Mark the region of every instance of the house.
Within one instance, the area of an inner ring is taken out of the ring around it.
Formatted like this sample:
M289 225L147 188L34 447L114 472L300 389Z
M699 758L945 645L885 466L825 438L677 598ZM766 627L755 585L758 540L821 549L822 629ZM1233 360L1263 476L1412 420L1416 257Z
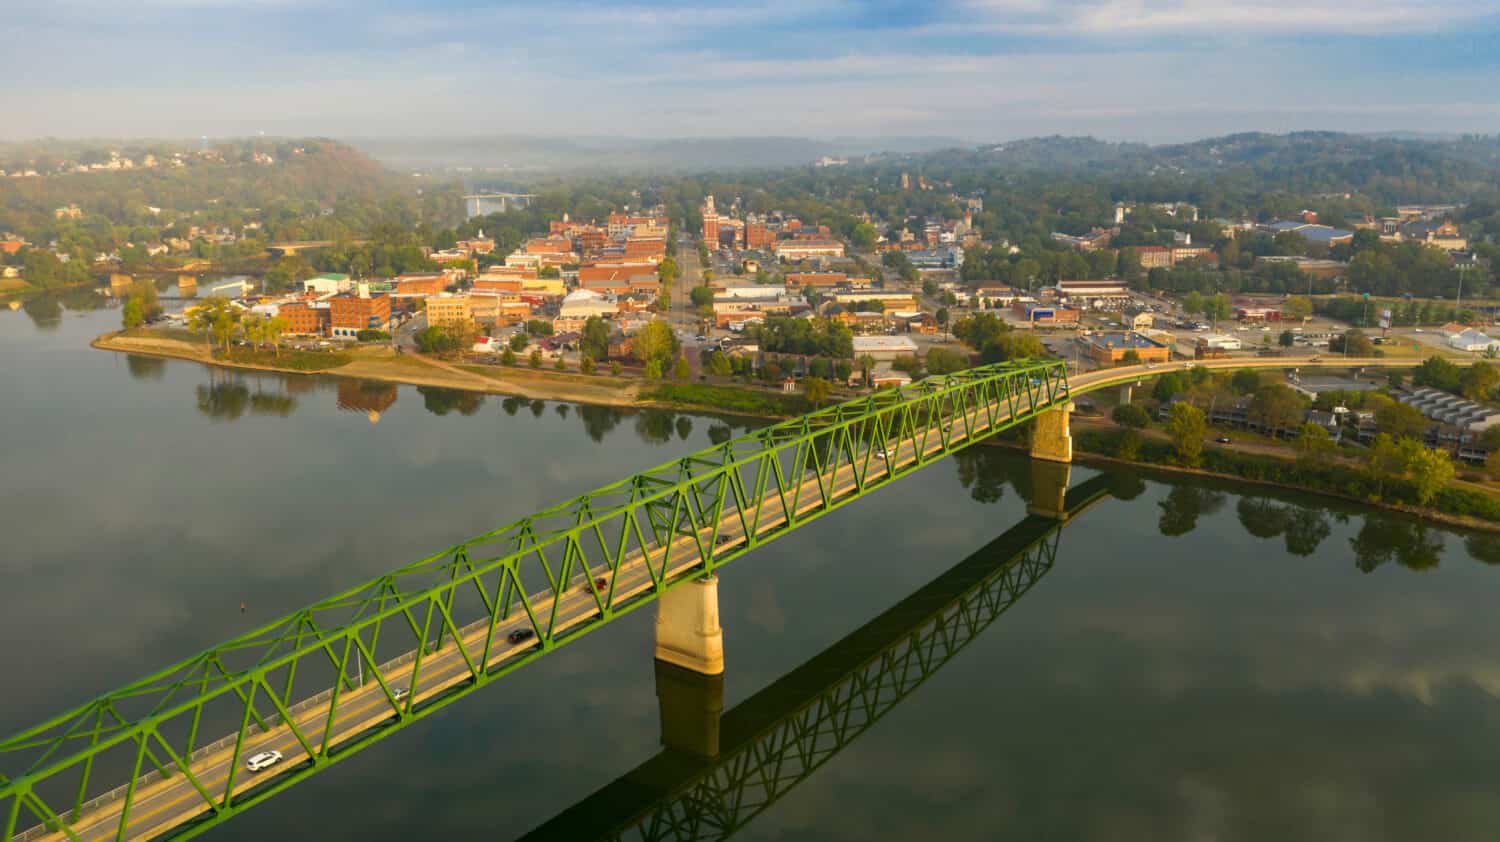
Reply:
M1125 327L1133 331L1141 331L1150 329L1155 325L1154 315L1149 311L1141 309L1128 309L1121 315Z

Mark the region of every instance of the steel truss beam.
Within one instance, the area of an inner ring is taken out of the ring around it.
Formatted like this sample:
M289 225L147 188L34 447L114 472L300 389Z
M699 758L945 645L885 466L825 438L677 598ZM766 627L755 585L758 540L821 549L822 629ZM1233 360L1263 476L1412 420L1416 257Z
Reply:
M1048 573L1055 562L1063 522L1030 515L990 543L865 625L722 716L720 754L713 758L691 757L669 748L521 838L525 842L560 840L720 840L729 838L843 750L956 656ZM1067 511L1076 513L1106 495L1107 478L1097 477L1068 492Z
M0 741L0 840L184 837L195 835L497 678L651 601L666 591L986 436L1020 424L1069 398L1064 362L1013 361L927 379L790 419L637 474L426 557L252 631ZM241 768L249 754L274 744L287 756L274 772L252 777ZM204 745L203 732L226 735Z

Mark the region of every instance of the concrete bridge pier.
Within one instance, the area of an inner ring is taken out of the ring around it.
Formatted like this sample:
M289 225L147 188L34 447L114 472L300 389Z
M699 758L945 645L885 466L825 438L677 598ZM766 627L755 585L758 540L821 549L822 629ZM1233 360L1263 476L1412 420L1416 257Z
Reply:
M658 601L655 659L703 675L721 675L724 671L723 632L720 624L716 577L708 575L683 584L664 593Z
M1036 416L1031 439L1031 455L1033 459L1067 463L1072 461L1072 446L1069 422L1070 413L1075 406L1070 400L1043 411Z
M1133 402L1133 392L1134 384L1128 383L1120 386L1118 403L1121 405L1127 405Z
M720 750L720 722L724 707L724 674L706 675L659 660L655 660L655 679L659 706L661 742L667 748L702 757L716 757Z

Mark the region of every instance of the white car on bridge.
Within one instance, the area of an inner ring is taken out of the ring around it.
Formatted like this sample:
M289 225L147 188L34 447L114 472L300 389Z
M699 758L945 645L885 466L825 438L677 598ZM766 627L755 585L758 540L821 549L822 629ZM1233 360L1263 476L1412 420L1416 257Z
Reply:
M283 759L282 753L278 751L272 750L257 753L249 758L247 762L247 769L252 772L257 772L275 765Z

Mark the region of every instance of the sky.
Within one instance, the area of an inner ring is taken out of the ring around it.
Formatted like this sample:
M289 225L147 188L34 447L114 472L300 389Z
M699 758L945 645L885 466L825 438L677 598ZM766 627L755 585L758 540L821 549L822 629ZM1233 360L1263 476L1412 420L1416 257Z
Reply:
M552 0L526 3L425 0L5 0L5 47L0 56L0 138L225 136L253 134L373 137L504 134L657 137L746 136L942 136L982 142L1056 133L1163 142L1252 130L1500 132L1500 0L1292 2L1273 0L765 0L719 4L678 0Z

